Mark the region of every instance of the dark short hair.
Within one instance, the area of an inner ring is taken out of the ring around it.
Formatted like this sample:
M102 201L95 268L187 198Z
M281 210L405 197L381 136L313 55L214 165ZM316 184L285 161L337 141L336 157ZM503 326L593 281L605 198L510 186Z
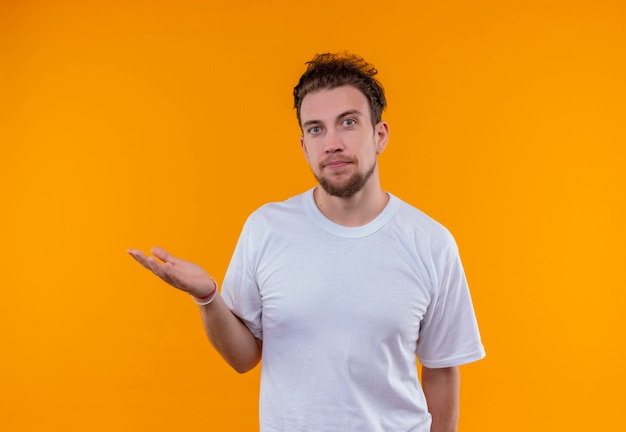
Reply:
M311 61L307 62L307 68L301 77L293 92L294 98L294 107L297 112L298 121L301 126L301 107L303 99L307 94L321 90L335 88L346 85L350 85L361 91L368 100L371 113L371 119L374 126L381 121L382 113L386 106L386 100L382 84L374 77L378 71L374 66L368 63L360 56L345 52L343 53L329 53L317 54Z

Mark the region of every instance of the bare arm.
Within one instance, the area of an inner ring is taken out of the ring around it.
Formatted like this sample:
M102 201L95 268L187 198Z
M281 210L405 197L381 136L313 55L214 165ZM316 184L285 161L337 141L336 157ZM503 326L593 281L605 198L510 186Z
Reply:
M258 364L260 359L262 346L261 341L255 338L249 330L230 310L221 297L218 295L211 303L200 307L206 332L213 346L234 369L241 373L248 371ZM202 298L207 296L215 290L215 284L212 278L200 267L195 264L174 257L161 248L155 247L151 251L154 256L146 256L140 251L129 248L128 253L142 265L164 281L174 287L188 293L197 298Z
M239 373L244 373L252 369L257 365L261 358L262 342L254 337L247 327L232 313L225 303L221 296L218 295L212 303L200 307L206 333L214 347L228 363L232 367Z
M422 367L422 384L426 398L429 410L432 416L432 420L431 432L457 432L458 426L460 407L460 373L458 367L440 368L432 368Z

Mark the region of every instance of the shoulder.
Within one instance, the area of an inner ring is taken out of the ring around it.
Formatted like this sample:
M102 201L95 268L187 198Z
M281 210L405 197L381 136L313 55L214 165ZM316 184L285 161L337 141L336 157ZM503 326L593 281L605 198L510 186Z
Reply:
M265 204L258 208L249 215L244 225L244 231L250 231L257 232L261 230L265 232L274 229L286 228L303 219L305 213L304 206L306 192L279 202L270 202Z
M441 223L432 217L416 207L397 197L390 195L392 199L398 201L398 208L393 222L401 229L409 232L413 239L417 244L428 245L431 250L439 250L446 253L453 252L457 250L456 242L451 232Z
M305 192L303 193L279 202L270 202L263 205L251 213L248 219L271 219L277 217L285 217L302 212Z

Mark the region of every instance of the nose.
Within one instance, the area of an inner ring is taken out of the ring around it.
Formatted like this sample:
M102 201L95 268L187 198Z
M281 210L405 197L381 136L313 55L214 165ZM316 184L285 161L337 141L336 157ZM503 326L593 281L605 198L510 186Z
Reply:
M325 153L334 153L338 152L343 151L344 147L340 134L336 131L332 129L328 129L325 136L325 145L324 149Z

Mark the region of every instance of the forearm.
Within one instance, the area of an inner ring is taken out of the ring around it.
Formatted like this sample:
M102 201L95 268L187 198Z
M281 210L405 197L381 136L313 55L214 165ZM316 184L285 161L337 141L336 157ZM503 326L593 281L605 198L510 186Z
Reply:
M422 384L428 405L432 418L431 432L456 432L458 428L459 415L460 409L460 373L458 367L444 368L430 368L422 367Z
M214 347L221 355L229 365L233 367L237 372L242 373L246 372L255 367L261 359L261 342L253 336L249 329L234 315L222 299L218 294L214 301L207 305L199 306L207 336Z
M207 273L204 269L193 263L175 257L160 247L154 247L150 250L154 256L148 257L139 250L135 249L128 249L128 253L144 267L149 270L165 282L174 287L189 294L213 299L206 305L200 305L203 320L206 332L212 344L227 362L236 370L241 373L248 371L259 363L261 356L261 342L255 338L249 330L229 309L219 294L213 296L217 289L217 284Z

